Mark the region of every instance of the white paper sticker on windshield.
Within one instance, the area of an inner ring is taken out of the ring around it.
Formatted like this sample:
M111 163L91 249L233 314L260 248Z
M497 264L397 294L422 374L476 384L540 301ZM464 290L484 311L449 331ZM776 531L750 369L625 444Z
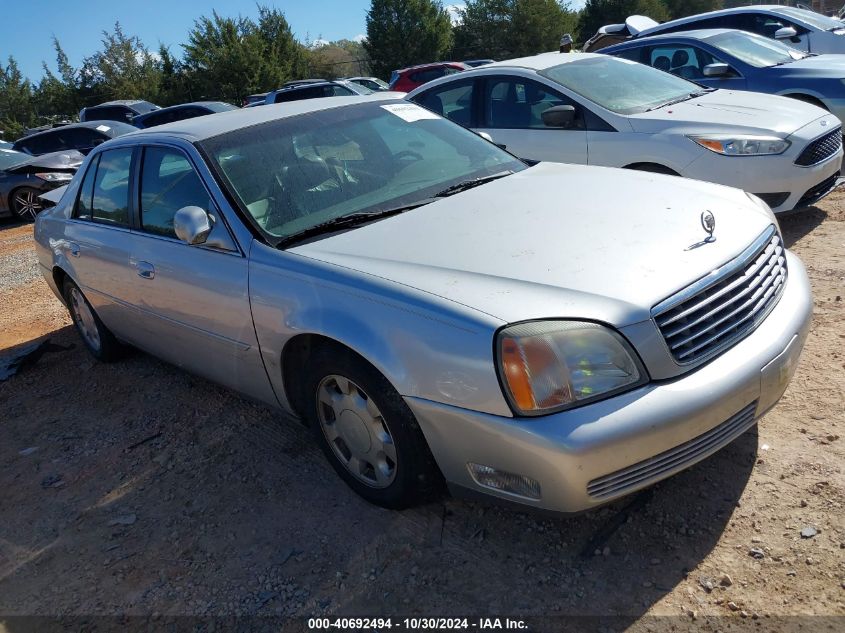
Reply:
M104 132L108 132L110 129L110 127L105 125L100 125L95 128L99 131Z
M437 119L441 117L419 106L410 104L392 104L382 105L381 107L408 122L412 122L429 119Z

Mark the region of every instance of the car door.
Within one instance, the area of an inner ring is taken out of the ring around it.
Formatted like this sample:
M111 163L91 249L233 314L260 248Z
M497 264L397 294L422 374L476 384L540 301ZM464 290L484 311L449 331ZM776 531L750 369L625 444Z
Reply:
M588 163L588 145L584 110L582 106L560 92L540 82L518 76L497 75L484 77L480 118L477 130L489 134L496 143L505 145L508 150L523 159L534 161L548 161L583 164ZM573 105L576 109L576 121L570 129L550 128L545 126L542 119L542 112L551 107L559 105Z
M90 162L83 178L70 220L65 225L64 239L55 246L63 251L70 277L80 288L106 326L119 338L131 342L134 338L133 333L134 312L130 309L134 301L131 269L129 263L132 238L130 231L131 221L130 197L131 169L133 154L133 148L117 148L98 153Z
M137 301L134 307L143 318L136 334L139 346L179 366L263 400L266 393L267 381L257 347L248 294L248 263L231 234L206 185L186 152L174 146L150 145L143 148L137 169L137 222L132 234L132 246L129 264L133 270L131 281ZM190 245L178 239L174 230L174 217L179 208L198 205L215 219L215 239L199 245Z

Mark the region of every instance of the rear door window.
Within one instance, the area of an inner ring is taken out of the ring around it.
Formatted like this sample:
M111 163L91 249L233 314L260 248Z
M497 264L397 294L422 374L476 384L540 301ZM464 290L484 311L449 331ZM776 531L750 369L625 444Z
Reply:
M130 223L129 216L129 177L133 151L130 147L101 152L94 182L91 209L91 220L115 226L128 227Z

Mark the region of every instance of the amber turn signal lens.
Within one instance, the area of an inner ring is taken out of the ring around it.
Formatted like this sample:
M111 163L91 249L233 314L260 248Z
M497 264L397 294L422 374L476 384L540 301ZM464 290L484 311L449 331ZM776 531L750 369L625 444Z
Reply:
M521 349L515 340L505 337L502 341L502 359L503 373L508 387L516 405L522 410L532 410L536 408L530 378Z

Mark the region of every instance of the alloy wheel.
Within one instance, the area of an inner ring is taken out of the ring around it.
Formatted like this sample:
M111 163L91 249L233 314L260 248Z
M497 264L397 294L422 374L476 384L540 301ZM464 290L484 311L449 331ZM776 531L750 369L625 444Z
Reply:
M15 212L21 219L33 221L39 212L43 209L43 205L39 202L37 194L34 190L24 189L15 193L13 200L13 204Z
M70 291L70 307L73 313L75 321L82 336L88 345L93 349L99 351L101 343L99 334L94 315L87 302L78 288L74 287Z

